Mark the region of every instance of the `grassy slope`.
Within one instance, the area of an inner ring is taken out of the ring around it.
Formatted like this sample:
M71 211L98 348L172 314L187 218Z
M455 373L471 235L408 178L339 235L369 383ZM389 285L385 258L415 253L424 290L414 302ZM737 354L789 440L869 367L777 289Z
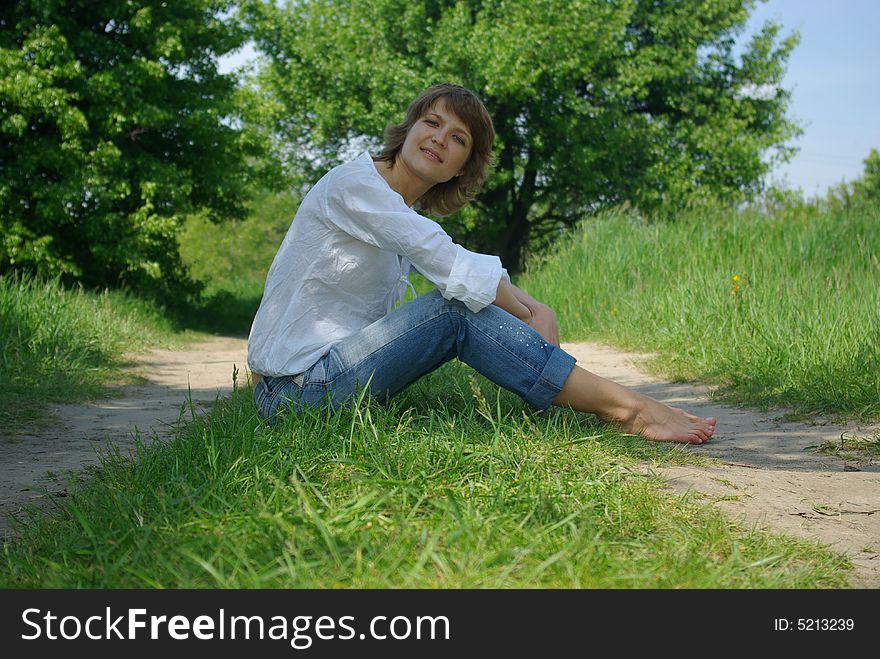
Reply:
M256 200L250 216L242 221L217 224L202 216L190 216L180 238L181 255L194 278L205 285L203 300L197 313L187 319L191 328L234 335L246 335L258 307L269 266L289 226L298 205L298 198L290 194L266 195Z
M556 252L519 283L556 309L565 340L600 339L631 349L659 352L656 369L675 378L695 379L718 384L720 394L731 401L760 406L790 406L800 413L876 418L880 411L880 208L830 213L807 206L785 209L771 216L753 212L734 213L716 212L684 217L675 224L648 224L627 213L614 213L584 223L579 230L562 240Z
M107 383L120 382L124 354L151 346L172 346L181 344L181 336L173 330L172 323L153 306L121 293L113 292L99 294L76 290L66 290L52 282L41 282L28 278L0 277L0 373L2 377L0 388L0 427L5 432L14 431L28 424L38 424L44 419L46 402L70 402L109 394Z

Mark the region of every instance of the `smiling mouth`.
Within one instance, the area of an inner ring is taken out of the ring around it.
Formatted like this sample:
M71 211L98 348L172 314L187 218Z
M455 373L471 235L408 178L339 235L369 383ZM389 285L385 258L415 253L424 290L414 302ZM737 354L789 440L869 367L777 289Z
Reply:
M423 148L421 150L428 158L437 162L442 162L439 155L427 149Z

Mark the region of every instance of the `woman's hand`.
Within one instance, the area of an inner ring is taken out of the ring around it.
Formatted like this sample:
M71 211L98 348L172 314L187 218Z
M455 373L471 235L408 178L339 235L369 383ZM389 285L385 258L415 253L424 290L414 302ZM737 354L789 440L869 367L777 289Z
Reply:
M494 304L504 309L533 328L548 342L559 347L558 329L555 314L549 306L535 299L520 289L503 280L499 284Z
M558 328L555 314L550 307L542 303L535 304L526 304L529 308L532 314L531 320L527 323L535 330L549 343L558 347L559 345Z

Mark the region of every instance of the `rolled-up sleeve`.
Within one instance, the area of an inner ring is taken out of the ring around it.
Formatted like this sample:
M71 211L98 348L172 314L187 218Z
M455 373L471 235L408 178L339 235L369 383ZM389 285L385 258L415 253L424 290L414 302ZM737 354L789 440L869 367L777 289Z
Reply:
M492 303L495 299L499 282L502 277L503 270L499 257L472 252L456 244L457 254L445 286L445 291L441 291L444 298L461 300L471 311L476 312Z
M444 298L459 300L475 313L494 301L499 283L506 272L497 256L472 252L455 243L439 224L419 214L407 206L400 195L391 189L377 172L366 172L364 176L347 175L328 182L324 202L327 220L354 238L383 250L388 250L408 259L416 270L437 286Z

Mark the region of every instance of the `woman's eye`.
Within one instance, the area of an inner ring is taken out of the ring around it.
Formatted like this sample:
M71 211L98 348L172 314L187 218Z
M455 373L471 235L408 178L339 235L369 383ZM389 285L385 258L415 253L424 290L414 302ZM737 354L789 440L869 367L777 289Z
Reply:
M425 122L430 125L434 126L438 125L436 121L428 119L425 119Z
M455 139L461 144L464 145L465 143L465 142L463 138L457 135L454 135Z

